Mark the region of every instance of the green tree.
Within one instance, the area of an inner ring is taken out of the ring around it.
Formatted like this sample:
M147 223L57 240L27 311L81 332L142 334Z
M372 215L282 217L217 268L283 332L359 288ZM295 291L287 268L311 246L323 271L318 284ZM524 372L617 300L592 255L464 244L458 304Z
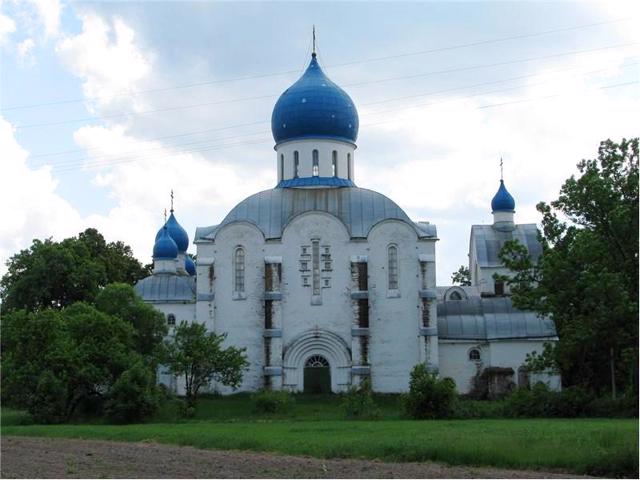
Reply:
M132 286L122 283L115 283L106 286L97 296L95 300L95 306L100 311L119 318L131 324L134 328L135 347L138 353L155 363L155 359L159 353L158 349L168 331L164 315L153 307L145 303L135 292Z
M457 271L453 272L451 279L454 285L469 286L471 285L471 275L468 267L461 265Z
M93 301L101 288L110 283L122 282L131 284L149 274L148 269L144 268L133 256L130 248L121 242L106 243L102 235L94 229L88 229L76 236L57 242L50 239L42 240L34 239L30 247L12 256L7 262L8 271L0 281L0 298L4 312L21 309L35 311L47 308L62 308L78 301Z
M244 371L248 365L244 352L245 348L237 348L232 346L224 348L222 346L226 336L208 332L204 324L194 323L188 323L183 321L176 327L174 332L165 342L165 352L164 361L172 374L182 376L185 381L185 396L188 407L194 407L201 388L213 381L236 388L240 385Z
M427 419L444 418L450 415L453 409L456 398L455 384L451 378L439 379L437 373L429 372L425 364L418 364L412 370L410 376L409 392L402 397L404 408L407 414L412 417L418 419Z
M501 252L502 261L514 273L507 278L515 306L552 316L557 327L559 342L556 347L546 349L540 357L530 359L530 365L556 366L560 369L565 385L580 385L598 393L629 388L638 393L638 138L617 143L608 140L601 143L597 159L581 161L578 165L580 175L566 180L557 199L549 204L539 203L536 208L542 215L541 239L544 251L537 262L533 262L524 246L514 241L506 242Z
M79 408L103 404L118 377L142 358L134 351L134 328L120 318L108 315L87 304L78 302L61 310L50 309L37 312L16 311L4 316L2 322L2 353L3 399L26 408L38 421L53 422L69 420Z

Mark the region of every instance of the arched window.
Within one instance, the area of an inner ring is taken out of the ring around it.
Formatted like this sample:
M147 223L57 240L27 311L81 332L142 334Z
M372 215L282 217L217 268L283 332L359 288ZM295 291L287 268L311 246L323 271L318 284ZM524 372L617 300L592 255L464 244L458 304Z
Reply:
M299 155L298 151L294 151L294 178L298 178L299 176Z
M319 355L311 355L313 356L309 357L305 363L305 367L308 368L316 368L329 367L330 365L328 361L323 356Z
M170 326L175 326L176 322L176 318L174 314L168 314L167 317L167 324Z
M388 248L388 290L398 290L398 260L397 247L394 245L390 245Z
M349 152L347 155L347 167L348 173L347 177L350 181L352 178L352 172L351 159L351 155Z
M332 153L332 173L334 177L337 177L338 175L338 166L337 155L337 151L334 150Z
M280 157L280 178L283 179L284 179L284 154L281 154Z
M471 361L478 362L482 359L481 358L480 350L475 348L469 351L469 360Z
M451 293L449 297L449 300L462 300L462 297L460 293L456 291L455 291Z
M314 176L318 176L319 174L319 151L314 149L312 153L313 166L312 167L312 175Z
M239 293L244 293L245 289L245 250L241 247L236 247L234 254L234 292Z

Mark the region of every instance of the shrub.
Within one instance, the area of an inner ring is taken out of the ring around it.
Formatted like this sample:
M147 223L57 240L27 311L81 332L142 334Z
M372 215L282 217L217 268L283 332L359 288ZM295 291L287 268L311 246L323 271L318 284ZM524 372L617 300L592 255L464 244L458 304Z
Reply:
M142 363L138 361L125 371L114 383L109 392L108 398L105 404L105 414L109 420L118 423L126 423L139 422L153 414L157 410L160 400L160 392L156 385L155 378L152 371Z
M381 413L374 400L372 394L369 380L365 379L358 387L352 386L344 395L341 406L347 418L354 419L371 419L378 418Z
M602 397L593 399L585 408L587 415L595 417L637 417L638 413L638 398L632 395L627 395L614 399L611 397Z
M453 411L451 417L458 419L498 418L504 417L505 404L504 401L498 400L482 400L464 399L458 398L454 405Z
M436 374L428 371L426 365L422 364L417 364L411 372L410 387L409 393L403 396L403 403L405 411L409 416L418 419L444 418L450 416L452 412L456 398L455 383L450 379L439 379Z
M262 390L251 396L252 402L254 407L254 411L258 413L284 413L290 410L294 401L290 393L287 391Z

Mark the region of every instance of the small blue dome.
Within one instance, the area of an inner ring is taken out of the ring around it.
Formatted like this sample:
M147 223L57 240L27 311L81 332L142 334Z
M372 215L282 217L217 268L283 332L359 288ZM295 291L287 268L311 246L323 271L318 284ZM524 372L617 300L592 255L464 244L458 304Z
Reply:
M190 276L194 276L196 273L196 266L194 262L189 255L185 255L185 269Z
M154 260L169 260L176 259L178 255L178 248L174 240L169 235L167 227L163 227L156 238L153 250L153 256Z
M168 231L169 236L173 239L176 244L178 248L179 252L186 252L189 244L189 240L187 232L184 229L177 221L172 211L170 216L166 222L165 225ZM162 233L164 226L158 232L156 236L156 241L158 240Z
M515 202L513 198L504 185L504 181L500 179L500 186L497 192L493 198L491 203L492 211L506 211L513 212L515 209Z
M330 138L355 143L358 134L359 122L357 110L348 94L329 79L320 68L315 53L313 53L311 62L302 77L284 92L277 101L272 114L271 126L274 139L277 144L285 141L302 138Z

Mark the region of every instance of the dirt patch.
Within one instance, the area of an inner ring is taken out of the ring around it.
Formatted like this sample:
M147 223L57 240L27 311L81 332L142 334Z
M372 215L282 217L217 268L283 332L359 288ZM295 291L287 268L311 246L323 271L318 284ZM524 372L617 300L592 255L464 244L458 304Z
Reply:
M469 467L455 467L432 463L387 463L363 460L330 460L240 451L204 450L194 448L148 443L132 443L88 440L17 437L2 437L1 442L1 478L241 478L570 478L567 474Z

